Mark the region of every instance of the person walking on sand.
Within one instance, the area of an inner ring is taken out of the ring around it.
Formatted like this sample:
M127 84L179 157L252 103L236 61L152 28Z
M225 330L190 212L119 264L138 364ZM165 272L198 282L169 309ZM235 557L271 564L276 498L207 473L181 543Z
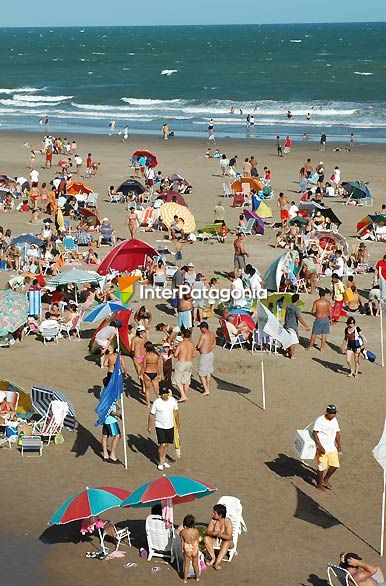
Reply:
M128 216L127 223L130 234L131 239L134 239L135 237L138 225L138 216L136 212L134 207L130 207L130 212Z
M238 233L233 243L234 251L234 273L238 270L244 271L246 264L246 257L249 257L249 253L245 249L244 241L245 237L245 233Z
M353 377L357 377L359 373L359 367L361 351L364 347L366 340L361 332L361 328L356 325L356 321L353 317L349 317L346 323L347 327L345 328L343 346L342 344L342 349L346 354L346 362L351 372L346 376Z
M284 151L283 149L284 155L285 157L290 154L292 146L292 141L290 137L290 136L287 135L284 144Z
M203 395L207 397L210 393L210 386L211 378L214 368L214 355L213 351L216 345L216 336L209 329L208 322L204 321L199 324L201 335L196 347L200 355L198 370L199 376L204 389Z
M280 192L279 195L277 202L277 206L279 207L280 211L280 216L282 227L283 228L284 228L288 225L289 217L289 211L290 203L285 196L283 192Z
M330 302L325 297L326 293L325 289L321 288L319 290L319 298L314 301L311 312L315 317L314 323L312 329L312 333L308 350L312 349L315 345L317 336L321 336L320 352L324 349L327 340L327 336L330 332L330 324L332 317L332 307Z
M191 329L187 329L183 328L182 331L183 341L179 343L175 350L174 355L177 360L175 367L173 378L173 382L179 389L181 397L178 402L184 402L189 400L188 393L189 393L192 371L192 362L197 350L191 340Z
M166 458L168 446L174 443L174 422L179 432L180 426L177 400L172 395L172 387L165 381L160 381L159 390L159 396L154 402L148 416L147 429L150 435L154 424L158 443L158 453L159 457L158 470L161 470L170 468L170 464L166 462Z
M320 138L320 149L318 149L322 152L326 151L325 150L326 145L327 137L325 132L323 132Z
M317 488L322 491L326 489L332 490L329 480L339 467L339 455L342 451L341 445L340 428L336 417L337 409L335 405L331 404L327 406L325 414L317 418L314 423L312 435L316 445L317 473Z
M296 293L291 296L291 303L288 304L285 312L284 327L290 334L292 339L292 343L288 350L288 357L291 359L295 359L295 346L299 343L298 334L298 327L299 321L308 332L310 328L303 318L301 316L301 311L297 303L299 300L299 294Z
M281 140L279 134L276 138L276 144L277 156L282 157L283 157L282 141Z

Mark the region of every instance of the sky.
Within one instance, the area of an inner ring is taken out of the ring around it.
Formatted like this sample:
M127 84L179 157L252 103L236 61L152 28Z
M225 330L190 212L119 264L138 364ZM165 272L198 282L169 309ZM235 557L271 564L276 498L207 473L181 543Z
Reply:
M140 2L133 0L65 0L60 4L51 3L46 0L19 0L7 3L6 9L1 12L1 27L16 26L34 27L39 26L74 26L151 25L216 24L249 24L331 22L353 22L386 21L386 0L367 0L363 2L352 0L324 0L320 3L307 0L276 0L272 3L260 0L147 0Z

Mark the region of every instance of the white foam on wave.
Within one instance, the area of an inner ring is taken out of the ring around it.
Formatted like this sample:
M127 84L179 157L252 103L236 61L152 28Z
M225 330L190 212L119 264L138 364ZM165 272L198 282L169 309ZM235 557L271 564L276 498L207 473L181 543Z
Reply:
M370 76L375 74L371 72L363 72L355 71L354 73L355 75Z
M12 94L29 93L39 92L42 91L43 87L42 89L29 87L23 87L21 88L13 88L15 89L7 88L0 88L0 94L4 94L8 95Z
M161 75L170 76L178 72L178 69L165 69L161 71Z
M291 39L290 42L293 43L300 43L303 41L300 39Z
M158 99L153 99L147 98L149 99L132 98L122 97L120 100L131 105L142 106L150 106L168 104L175 104L183 102L183 100L179 99L162 100Z
M27 95L15 93L13 96L13 100L19 100L25 102L42 102L46 103L55 102L64 102L68 100L73 98L73 96L47 96Z
M59 102L31 102L15 99L0 99L0 104L7 106L17 107L21 107L22 108L24 107L33 108L46 106L45 107L51 106L49 107L57 106L61 103Z

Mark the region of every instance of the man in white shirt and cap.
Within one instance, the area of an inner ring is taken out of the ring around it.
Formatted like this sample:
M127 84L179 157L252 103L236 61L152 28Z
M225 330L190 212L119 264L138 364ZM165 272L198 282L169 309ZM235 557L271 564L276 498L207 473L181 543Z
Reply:
M339 458L338 453L342 452L341 445L340 428L336 418L337 410L335 405L331 404L327 406L325 414L317 418L314 424L312 435L316 445L317 473L317 488L322 491L326 489L332 490L329 480L339 467Z

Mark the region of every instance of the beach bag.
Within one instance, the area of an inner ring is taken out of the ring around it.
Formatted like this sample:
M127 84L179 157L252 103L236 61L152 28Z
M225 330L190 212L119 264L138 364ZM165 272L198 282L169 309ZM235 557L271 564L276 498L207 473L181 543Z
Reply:
M364 358L370 362L374 363L376 359L376 355L375 353L365 349L363 349L362 352Z
M365 345L362 337L359 333L356 327L355 330L355 341L354 339L355 346L356 348L360 348Z
M316 455L316 446L309 429L310 425L303 429L296 430L294 441L294 448L300 460L313 460Z

